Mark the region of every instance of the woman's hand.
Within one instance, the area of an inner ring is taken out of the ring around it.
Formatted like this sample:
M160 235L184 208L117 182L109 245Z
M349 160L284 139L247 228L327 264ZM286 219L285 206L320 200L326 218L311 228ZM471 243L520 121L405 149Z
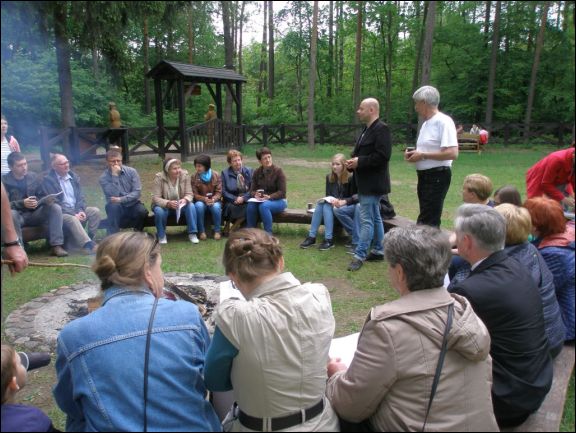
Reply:
M166 206L168 209L172 209L174 210L178 208L178 205L179 201L175 200L171 200L167 202Z
M333 375L339 371L342 371L347 370L347 365L341 362L341 358L329 358L329 361L327 365L327 374L328 378L332 377Z

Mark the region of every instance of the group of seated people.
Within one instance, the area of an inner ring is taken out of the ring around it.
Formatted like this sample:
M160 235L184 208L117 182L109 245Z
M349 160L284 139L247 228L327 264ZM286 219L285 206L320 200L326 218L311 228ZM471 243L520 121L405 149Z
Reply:
M65 325L58 338L54 399L67 417L67 431L220 431L329 431L369 429L377 431L495 431L520 424L538 409L550 389L553 376L552 362L566 342L574 342L574 223L567 222L560 202L546 197L533 197L524 202L514 186L501 187L492 197L492 181L479 173L466 176L462 188L463 205L457 209L452 240L439 229L421 225L393 229L385 235L384 258L388 265L388 280L400 298L372 308L363 327L350 365L328 355L335 328L329 291L323 284L303 283L285 269L281 243L271 235L272 213L286 208L286 179L266 148L257 156L262 166L253 172L243 166L241 154L228 154L230 167L219 176L211 172L209 157L197 156L195 177L190 180L177 159L164 162L164 171L156 176L153 211L165 228L167 214L181 208L187 218L210 210L224 196L224 213L241 219L240 206L245 206L248 227L230 232L222 257L223 268L239 295L222 301L215 310L215 332L211 338L197 308L188 302L164 299L160 230L157 235L128 231L109 235L98 246L92 269L99 278L103 296L102 306L91 314ZM313 246L319 225L324 220L326 247L331 239L331 221L344 208L354 235L354 176L344 173L341 155L335 155L326 182L326 200L318 202L306 243ZM136 206L120 188L131 183L131 171L110 151L108 157L110 179L100 179L109 204ZM214 393L232 391L235 403L221 421L206 396L208 390ZM19 378L2 381L3 407L13 399ZM198 221L188 227L189 234L203 233ZM253 228L259 215L265 231ZM2 372L6 358L2 349Z

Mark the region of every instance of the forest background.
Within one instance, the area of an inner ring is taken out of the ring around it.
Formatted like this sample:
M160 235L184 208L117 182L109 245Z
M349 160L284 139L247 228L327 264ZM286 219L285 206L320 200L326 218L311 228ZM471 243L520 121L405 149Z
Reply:
M526 133L534 122L566 122L574 128L574 2L570 1L361 1L289 2L213 1L115 2L95 1L1 1L1 105L15 135L25 147L39 143L38 127L108 126L108 101L116 101L125 126L155 126L151 84L143 75L162 59L237 70L248 79L243 91L245 124L353 123L355 109L361 98L372 96L381 100L381 117L388 123L416 123L411 94L422 84L430 83L441 91L441 108L461 124L481 123L487 128L499 122L521 123ZM205 90L201 95L187 98L187 123L201 122L211 97ZM259 23L261 40L243 41L246 23ZM168 111L166 125L177 125L177 113ZM174 108L174 101L166 100L167 109ZM224 114L231 118L230 108Z

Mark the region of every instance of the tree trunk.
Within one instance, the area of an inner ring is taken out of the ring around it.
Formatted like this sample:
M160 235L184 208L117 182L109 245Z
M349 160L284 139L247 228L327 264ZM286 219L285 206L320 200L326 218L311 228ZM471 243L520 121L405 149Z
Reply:
M317 55L317 38L318 16L318 1L315 0L313 7L313 16L311 38L310 57L309 80L308 109L308 145L311 150L314 150L315 146L315 138L314 123L315 119L314 106L315 86Z
M54 32L59 85L60 94L62 125L64 128L75 127L75 116L73 104L72 78L70 64L70 50L67 32L67 2L61 1L56 1L53 6Z
M245 6L246 2L242 0L241 4L241 8L239 22L239 33L238 56L238 70L239 74L243 74L243 58L242 54L243 46L242 48L243 36L244 20Z
M363 8L363 2L359 0L358 5L357 21L356 42L355 62L354 77L354 83L353 87L354 89L353 98L354 108L352 112L355 112L360 103L361 89L360 90L361 80L360 74L361 68L362 34L363 22L362 16Z
M221 1L223 25L224 39L225 63L225 69L233 69L233 41L229 8L230 4L228 1ZM224 115L224 120L231 123L232 117L232 96L228 88L226 86L226 93Z
M269 34L268 51L268 98L270 99L274 99L274 82L275 78L274 67L274 34L273 11L273 1L268 1L268 30Z
M489 36L490 25L491 13L491 1L486 1L486 6L484 22L484 34L485 44L486 48L488 46Z
M533 64L532 67L531 78L529 88L528 98L526 106L526 113L524 123L524 138L525 140L529 139L531 115L537 82L537 75L544 38L548 13L550 2L546 1L543 6L540 28L537 38Z
M143 22L143 49L144 83L144 110L147 115L151 114L151 103L150 84L149 79L146 75L149 70L149 38L148 21L148 17L144 15Z
M412 98L411 98L418 85L420 77L420 67L422 55L422 50L424 39L425 30L424 29L424 20L425 22L428 6L427 1L424 5L423 22L421 26L418 40L416 50L416 58L413 73L412 84L412 88L409 101L408 110L407 123L412 123L414 112L414 106ZM416 12L416 18L418 18L420 10L420 5L418 1L415 6Z
M434 30L436 14L436 1L429 1L425 20L425 34L423 48L422 64L421 85L427 85L430 81L432 61L432 54Z
M328 52L328 76L326 81L327 89L327 97L330 98L332 97L332 89L334 70L334 49L333 26L334 2L330 0L329 5L329 29Z
M261 49L260 68L258 88L257 103L257 107L261 107L261 98L264 93L266 93L266 82L267 84L266 75L267 66L266 61L267 22L267 9L268 1L266 0L262 2L264 6L263 15L263 32Z
M339 1L339 6L338 32L339 36L338 57L338 78L337 95L342 93L343 82L344 60L344 36L343 13L343 1Z
M194 57L193 52L194 54L194 48L195 42L194 42L193 19L193 10L194 6L193 2L189 2L187 6L187 19L188 41L188 63L193 64Z
M488 86L487 93L487 97L485 121L485 128L490 132L492 129L494 94L498 54L500 41L499 36L501 5L501 1L497 0L495 6L495 14L493 26L492 44Z

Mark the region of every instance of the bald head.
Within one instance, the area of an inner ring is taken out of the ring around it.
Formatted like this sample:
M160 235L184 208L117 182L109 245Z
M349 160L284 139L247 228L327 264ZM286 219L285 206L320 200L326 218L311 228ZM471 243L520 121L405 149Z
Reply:
M379 103L377 99L373 98L366 98L361 102L359 107L357 111L357 116L361 122L368 126L372 124L376 120L379 118Z

